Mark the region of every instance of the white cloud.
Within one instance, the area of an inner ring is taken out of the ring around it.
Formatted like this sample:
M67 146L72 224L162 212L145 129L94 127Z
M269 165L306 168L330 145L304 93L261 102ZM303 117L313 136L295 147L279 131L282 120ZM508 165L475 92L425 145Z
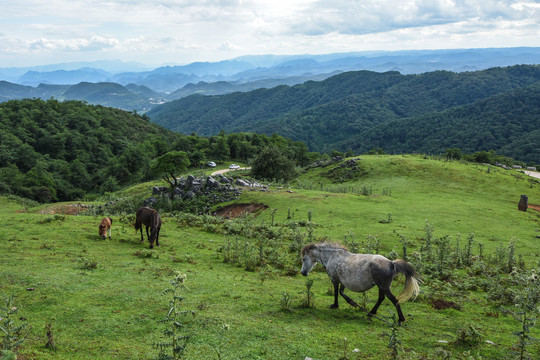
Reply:
M485 0L481 2L472 0L381 0L377 1L337 0L128 0L20 0L3 4L0 13L0 60L0 66L7 66L2 61L21 63L32 60L54 58L72 60L78 57L86 59L118 58L127 57L131 60L155 58L154 62L167 61L212 61L247 54L273 53L280 54L373 50L394 50L402 48L415 48L521 46L540 46L540 1Z

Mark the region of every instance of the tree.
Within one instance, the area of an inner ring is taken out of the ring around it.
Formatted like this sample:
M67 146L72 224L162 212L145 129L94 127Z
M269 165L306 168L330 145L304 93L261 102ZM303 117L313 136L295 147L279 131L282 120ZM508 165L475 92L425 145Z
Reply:
M197 150L188 154L190 162L193 166L198 166L202 164L205 161L206 157L205 153L201 150Z
M463 154L460 148L451 148L446 150L446 158L449 159L459 160L463 158Z
M171 188L171 196L174 196L174 188L178 186L178 183L176 175L181 172L186 171L190 163L187 153L182 151L170 151L156 159L152 167L152 172L161 176L166 182L170 184Z
M295 166L294 161L284 156L278 148L274 147L268 147L263 149L255 159L252 166L251 172L253 176L260 179L281 180L286 181L290 180L296 176Z
M211 150L210 148L209 156L211 156L213 160L221 162L230 157L230 150L225 136L219 136L215 138L215 142L211 145Z

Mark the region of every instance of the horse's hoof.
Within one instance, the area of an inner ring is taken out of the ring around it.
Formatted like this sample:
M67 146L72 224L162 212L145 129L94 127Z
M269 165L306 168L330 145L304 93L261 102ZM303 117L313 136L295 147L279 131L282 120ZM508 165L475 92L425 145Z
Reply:
M332 304L328 307L331 309L335 309L339 308L339 305L333 304Z

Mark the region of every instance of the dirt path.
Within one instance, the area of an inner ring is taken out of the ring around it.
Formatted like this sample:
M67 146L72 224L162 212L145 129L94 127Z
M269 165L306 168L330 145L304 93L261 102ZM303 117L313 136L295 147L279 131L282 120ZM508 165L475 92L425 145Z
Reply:
M540 172L532 171L523 171L526 175L534 177L540 179Z
M252 169L249 167L242 167L244 168L234 169L226 169L218 170L214 172L211 173L211 176L213 176L225 173L230 171L241 170L247 170Z

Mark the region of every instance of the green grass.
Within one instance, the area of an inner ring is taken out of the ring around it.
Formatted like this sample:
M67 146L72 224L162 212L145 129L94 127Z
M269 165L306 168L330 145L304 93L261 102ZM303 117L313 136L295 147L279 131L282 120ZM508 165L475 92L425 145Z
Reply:
M370 321L362 311L353 309L341 298L338 311L327 308L333 302L328 277L320 267L309 276L314 279L315 308L302 308L306 278L299 275L287 276L278 270L263 275L260 269L252 272L223 261L223 254L218 251L231 236L204 231L204 227L181 225L175 217L165 217L160 239L161 247L150 252L131 226L114 217L112 239L101 240L98 236L99 216L41 214L43 206L19 212L24 206L0 197L0 224L3 230L0 245L0 301L13 293L20 315L29 326L22 335L26 340L17 351L21 359L152 359L158 354L151 344L161 341L169 299L163 294L176 270L188 275L182 310L195 310L197 315L184 317L185 332L193 335L185 354L190 359L247 359L338 359L343 357L346 337L349 359L390 359L387 334L390 330L388 324L375 319ZM361 156L368 174L350 186L368 185L373 188L373 196L298 189L294 187L269 191L245 191L239 202L262 202L270 207L251 223L270 225L273 208L276 228L295 227L303 232L311 210L315 237L341 241L347 237L363 243L369 234L380 239L382 253L401 252L400 233L411 239L409 253L418 252L425 241L425 219L435 228L435 237L450 235L452 247L460 233L462 247L469 233L475 233L475 243L483 243L486 254L493 254L501 243L506 247L513 239L517 254L523 256L529 269L538 265L539 214L532 210L524 212L516 210L520 195L527 194L531 204L540 204L540 185L519 174L479 165L437 161L414 156ZM509 359L517 339L512 333L521 327L508 311L490 302L488 293L466 284L484 279L492 281L498 276L488 277L465 270L457 270L441 281L428 276L418 300L401 305L407 320L398 332L402 345L400 356L411 359L442 358L445 351L452 359L466 359L469 355L486 359ZM477 347L451 344L468 324L476 326L493 345L483 342ZM430 302L433 297L457 303L461 309L435 310ZM150 183L126 190L120 196L146 196L154 184ZM45 325L51 323L57 350L47 349ZM302 176L302 181L331 183L314 170ZM394 307L385 299L378 313L383 318L395 313ZM292 297L290 311L283 310L280 305L284 291ZM374 289L368 292L367 307L374 305L378 292ZM527 348L534 359L540 355L538 341ZM392 196L379 196L383 188L392 188ZM540 339L540 332L537 325L531 335ZM393 220L389 223L380 223L389 213ZM347 293L361 303L361 294ZM396 282L394 291L398 293L403 284ZM97 263L96 269L84 264Z

